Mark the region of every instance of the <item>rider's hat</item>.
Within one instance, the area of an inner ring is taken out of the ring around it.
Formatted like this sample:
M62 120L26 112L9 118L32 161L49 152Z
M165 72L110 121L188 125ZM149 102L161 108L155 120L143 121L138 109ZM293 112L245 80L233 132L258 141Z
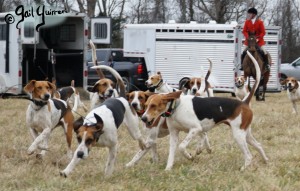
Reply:
M257 9L256 9L253 7L247 10L249 11L246 12L251 13L257 15Z

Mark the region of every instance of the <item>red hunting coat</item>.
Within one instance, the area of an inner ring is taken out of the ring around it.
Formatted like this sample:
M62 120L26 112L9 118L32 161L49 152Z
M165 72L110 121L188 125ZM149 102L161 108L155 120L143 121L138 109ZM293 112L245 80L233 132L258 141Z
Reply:
M248 36L249 38L248 32L253 32L255 33L258 40L258 44L261 48L262 45L265 45L264 37L265 33L265 29L263 21L257 18L253 25L251 20L246 20L244 25L243 32L243 33L245 37L245 41L244 43L247 47L248 45Z

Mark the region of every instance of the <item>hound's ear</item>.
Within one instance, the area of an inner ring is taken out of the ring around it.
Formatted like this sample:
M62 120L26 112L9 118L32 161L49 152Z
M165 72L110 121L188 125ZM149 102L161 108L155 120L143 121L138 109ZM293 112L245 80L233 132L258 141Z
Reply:
M163 95L162 100L164 100L171 101L179 98L182 93L182 92L180 89L179 91L173 92Z
M279 83L282 85L286 85L287 81L287 79L284 80Z
M97 82L93 87L89 87L86 89L90 92L98 92L98 89L99 85Z
M56 85L52 84L54 83L48 82L48 86L49 85L51 90L54 92L56 89Z
M126 93L126 99L129 100L130 93Z
M183 86L184 88L191 89L190 84L191 80L190 79L186 81Z
M94 114L95 119L96 117L97 124L96 128L98 129L102 129L103 125L103 121L101 117L95 113Z
M28 93L32 92L34 89L34 85L36 81L37 80L32 80L24 87L24 91Z
M159 71L158 70L157 75L158 75L162 78L161 72Z
M73 124L73 128L75 133L78 133L79 128L83 125L84 119L81 117L77 119Z

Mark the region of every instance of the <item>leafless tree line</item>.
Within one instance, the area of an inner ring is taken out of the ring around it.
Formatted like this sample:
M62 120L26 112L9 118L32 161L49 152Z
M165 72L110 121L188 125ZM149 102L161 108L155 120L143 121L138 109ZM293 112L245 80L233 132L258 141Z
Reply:
M300 55L300 36L299 32L300 24L300 4L299 0L214 0L55 0L29 0L25 1L17 0L0 0L0 12L11 10L18 5L26 3L29 5L34 2L37 3L47 3L53 6L60 6L73 11L85 13L90 17L105 16L113 17L113 28L115 32L114 41L122 41L121 36L121 31L123 23L166 23L170 20L175 20L184 23L192 21L203 22L207 22L214 19L217 23L224 23L232 21L236 21L242 25L246 17L246 10L251 7L256 7L259 13L258 16L262 18L267 25L274 25L282 27L282 37L283 41L282 56L283 61L291 61ZM118 42L113 46L120 46L122 42Z

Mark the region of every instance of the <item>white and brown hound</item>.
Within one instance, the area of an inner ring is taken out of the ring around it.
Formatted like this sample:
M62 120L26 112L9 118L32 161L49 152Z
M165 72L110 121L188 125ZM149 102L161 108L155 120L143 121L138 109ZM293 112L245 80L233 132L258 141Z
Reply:
M73 105L73 106L72 110L73 114L77 112L77 108L80 107L81 107L87 112L88 110L84 103L81 101L79 92L78 91L75 87L74 84L74 80L71 81L71 86L69 86L61 88L54 93L54 97L58 99L61 99L65 101L70 104L71 102Z
M115 89L115 85L113 81L105 77L100 68L95 68L100 78L94 85L93 87L87 89L90 93L90 109L93 109L96 105L97 104L102 103L105 99L110 98L114 98L119 97L118 91ZM90 44L92 51L92 59L95 67L96 66L98 65L97 58L96 49L92 41L90 39Z
M249 52L247 52L253 61L256 69L256 81L252 90L243 102L235 99L216 97L203 98L189 95L181 96L181 92L174 92L166 94L157 94L150 96L146 103L146 110L141 119L149 126L150 126L164 113L171 107L173 111L171 116L166 119L170 134L170 142L169 155L166 170L171 170L173 166L175 154L179 137L179 132L184 131L188 133L184 140L179 144L179 149L186 158L191 160L193 157L186 149L191 140L200 133L209 131L211 129L217 124L224 123L231 126L234 138L238 144L244 155L245 162L241 169L242 171L251 164L252 156L248 148L248 144L252 145L262 156L267 163L268 159L260 143L255 140L251 133L251 124L253 117L253 113L249 105L249 103L256 89L257 89L261 74L257 62Z
M32 101L29 105L26 114L26 123L29 129L34 140L30 147L28 148L27 153L30 155L34 153L38 148L42 151L36 156L41 159L45 154L48 149L48 140L53 129L61 123L64 127L65 133L68 146L68 153L67 153L70 158L72 157L71 144L72 140L73 124L73 115L70 109L65 101L58 99L52 99L54 93L56 89L55 85L47 81L40 81L32 80L24 87L24 91L30 95L30 100Z
M293 109L293 113L298 113L296 101L300 101L300 86L299 88L300 82L298 81L293 77L288 77L281 83L284 84L285 84L287 89L287 95L289 99L292 103Z
M211 85L208 81L208 79L211 73L212 67L212 62L209 58L208 60L210 64L210 65L206 75L205 78L199 77L194 77L189 80L186 81L184 85L184 88L186 88L188 96L189 95L194 95L204 97L213 97L213 89ZM202 87L204 88L201 88Z
M144 129L147 135L146 144L146 148L144 149L140 149L135 155L130 162L126 164L126 167L130 167L133 166L138 163L145 154L150 150L152 151L152 161L154 162L158 162L158 156L156 144L157 140L157 138L161 138L165 137L169 135L169 132L168 127L166 123L166 115L163 117L159 117L161 118L157 120L157 123L153 124L149 127L144 126ZM148 92L138 91L133 91L126 96L129 98L127 98L132 107L136 110L140 117L144 114L145 110L145 104L149 96L153 95L154 93L147 91ZM211 153L211 149L209 144L208 139L206 134L202 134L199 136L204 136L199 143L196 152L198 154L200 154L204 148L206 149L208 153Z
M156 74L149 76L148 80L145 83L148 88L153 88L155 89L155 93L166 93L171 92L175 89L173 88L165 82L163 82L163 78L162 77L161 72L158 71Z
M133 139L138 140L141 149L145 148L145 144L139 129L139 120L138 116L135 111L131 108L128 102L125 98L125 87L121 77L115 70L110 67L102 65L103 66L97 66L98 68L103 69L110 71L120 84L120 97L107 99L101 104L88 113L84 120L79 118L74 124L74 129L77 135L78 142L79 144L70 163L68 165L64 170L60 172L61 176L67 177L72 171L75 167L78 162L82 159L86 159L92 146L108 147L109 151L109 154L105 169L104 176L110 176L113 171L117 153L118 135L118 129L123 122L126 125L129 132Z
M248 84L246 78L245 80L244 76L240 76L235 78L235 95L237 99L242 100L247 96L250 92L248 88Z

